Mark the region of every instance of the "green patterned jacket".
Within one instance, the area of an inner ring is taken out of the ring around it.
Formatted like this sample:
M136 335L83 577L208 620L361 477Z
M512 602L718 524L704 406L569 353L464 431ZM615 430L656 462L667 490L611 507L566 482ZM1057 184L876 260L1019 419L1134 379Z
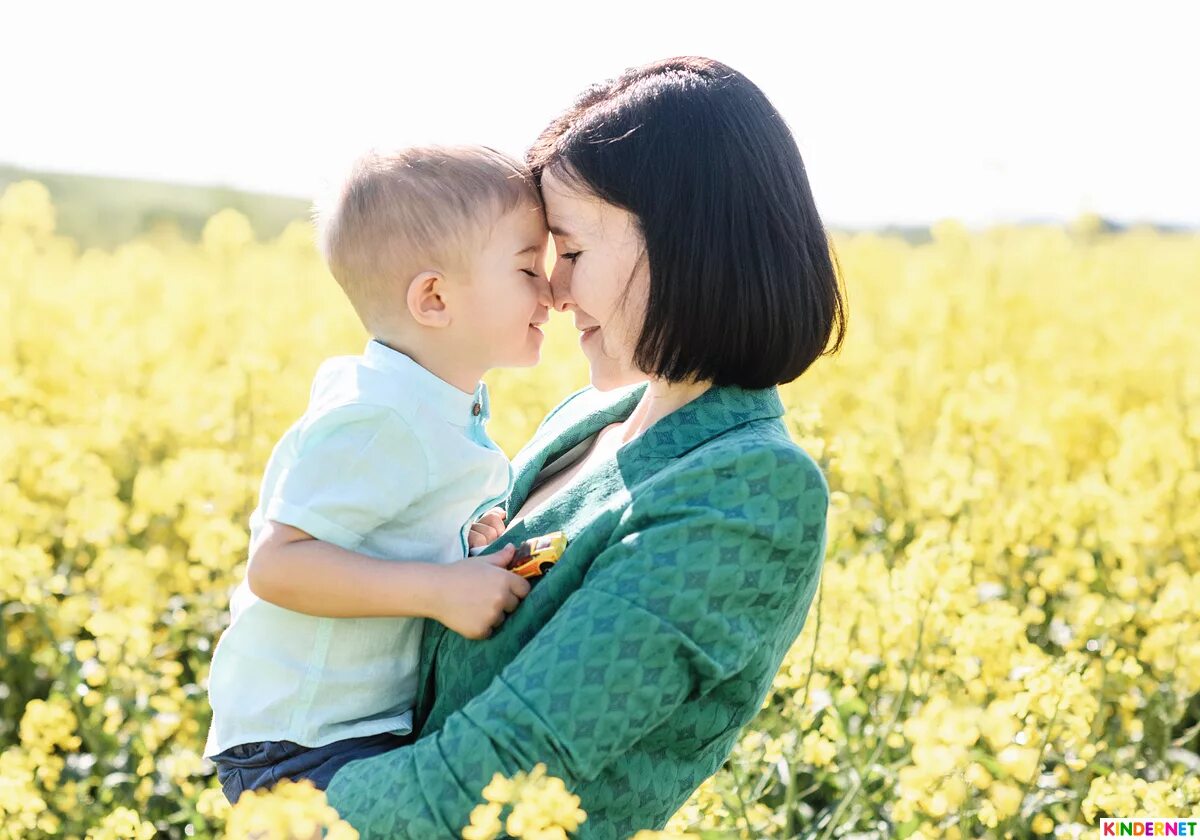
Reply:
M458 837L495 772L508 776L542 762L578 796L587 816L576 837L625 839L643 828L658 829L727 758L743 726L755 717L790 646L801 631L816 589L825 551L828 487L817 465L786 433L778 390L715 387L658 422L554 497L552 504L511 528L493 547L551 531L565 530L570 543L556 566L534 584L523 602L487 640L469 640L431 620L425 624L415 719L416 743L343 765L327 788L328 801L367 839ZM627 418L647 386L642 383L608 393L585 387L555 407L514 461L515 485L507 511L518 511L542 466L609 424Z

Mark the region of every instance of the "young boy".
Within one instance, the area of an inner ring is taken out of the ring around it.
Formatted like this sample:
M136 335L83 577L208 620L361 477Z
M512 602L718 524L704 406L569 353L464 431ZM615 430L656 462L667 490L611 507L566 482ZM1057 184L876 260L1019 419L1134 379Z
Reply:
M468 638L486 638L529 591L528 581L502 567L514 556L512 546L481 560L467 557L470 524L509 494L513 477L508 459L485 433L489 396L480 378L490 367L535 365L551 300L542 265L548 234L537 192L521 163L485 147L442 147L366 154L317 218L322 255L371 337L362 356L335 357L319 366L305 413L285 434L271 453L253 516L247 574L231 596L231 621L214 650L208 690L213 716L203 756L214 760L226 796L234 803L243 790L306 777L322 789L342 764L411 742L417 659L424 618L434 619Z

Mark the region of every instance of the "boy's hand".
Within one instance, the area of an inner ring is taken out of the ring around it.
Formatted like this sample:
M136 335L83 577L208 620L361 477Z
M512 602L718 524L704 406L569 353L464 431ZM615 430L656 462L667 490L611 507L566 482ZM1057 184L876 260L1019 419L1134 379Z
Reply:
M497 539L505 529L505 513L503 508L495 507L487 512L471 526L468 536L468 548L474 548L486 546Z
M439 568L439 600L432 606L431 617L468 639L485 639L502 624L508 613L513 612L530 590L530 584L526 579L504 568L513 558L516 548L510 544L495 553L481 558L466 558Z

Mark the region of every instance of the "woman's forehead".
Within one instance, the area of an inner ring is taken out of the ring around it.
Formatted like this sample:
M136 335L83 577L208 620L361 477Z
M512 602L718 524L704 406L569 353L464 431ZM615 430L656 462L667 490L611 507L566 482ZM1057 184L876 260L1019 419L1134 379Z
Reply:
M566 236L581 232L589 213L595 213L594 201L590 202L576 190L564 183L548 171L542 178L542 191L548 221L552 234Z
M551 231L556 236L565 237L613 235L629 227L630 216L626 211L607 202L592 193L584 191L549 172L543 175L542 188L548 224Z

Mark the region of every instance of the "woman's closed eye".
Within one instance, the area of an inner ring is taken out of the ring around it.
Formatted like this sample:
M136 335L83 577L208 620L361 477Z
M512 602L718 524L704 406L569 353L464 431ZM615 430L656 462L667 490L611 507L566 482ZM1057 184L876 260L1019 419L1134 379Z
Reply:
M569 261L574 262L579 255L580 255L581 251L575 251L573 252L567 252L559 254L558 257Z

